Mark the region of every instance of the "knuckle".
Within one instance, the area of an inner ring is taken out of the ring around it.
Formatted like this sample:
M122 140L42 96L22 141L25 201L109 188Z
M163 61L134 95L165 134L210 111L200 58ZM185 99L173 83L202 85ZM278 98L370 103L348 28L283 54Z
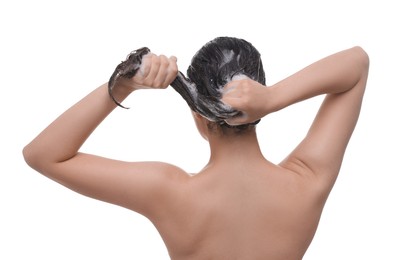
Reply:
M155 67L159 66L161 61L158 57L159 56L153 56L151 62L152 60L152 66L157 66Z
M168 71L171 73L176 75L178 72L178 68L175 64L171 64L168 68Z
M169 60L168 59L165 55L161 55L160 54L159 59L161 63L161 64L168 65L169 64Z
M169 69L169 71L171 74L176 76L176 75L178 72L178 68L175 66L171 66Z

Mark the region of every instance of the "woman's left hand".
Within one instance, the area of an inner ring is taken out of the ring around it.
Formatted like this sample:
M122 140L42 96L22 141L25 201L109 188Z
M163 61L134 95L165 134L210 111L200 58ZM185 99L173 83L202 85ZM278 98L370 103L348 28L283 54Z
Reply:
M242 112L241 115L225 120L229 125L239 125L244 124L251 123L261 118L270 112L267 111L268 95L268 88L257 82L253 80L249 79L244 79L240 80L233 80L226 85L223 90L222 102Z

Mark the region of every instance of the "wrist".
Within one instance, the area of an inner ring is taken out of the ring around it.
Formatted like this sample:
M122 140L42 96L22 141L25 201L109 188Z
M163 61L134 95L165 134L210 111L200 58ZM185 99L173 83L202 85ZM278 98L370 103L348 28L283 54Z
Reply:
M119 103L121 102L129 96L135 89L129 86L123 85L123 83L121 82L117 82L112 89L111 95L114 101ZM109 83L105 84L108 85L108 84Z
M277 84L269 86L266 87L266 96L265 103L267 114L268 114L279 111L280 110L284 108L285 106L283 105L280 93L280 86Z

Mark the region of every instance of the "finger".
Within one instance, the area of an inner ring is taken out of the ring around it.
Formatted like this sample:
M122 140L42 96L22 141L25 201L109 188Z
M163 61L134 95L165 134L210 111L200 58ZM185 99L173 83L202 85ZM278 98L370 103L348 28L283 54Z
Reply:
M145 55L142 57L141 67L140 65L139 72L140 76L145 77L148 75L151 68L151 62L152 56L155 54L151 53L149 53Z
M241 97L241 95L242 95L240 86L238 82L228 82L230 83L226 84L222 91L222 96L225 97Z
M169 59L165 56L163 55L161 55L157 58L159 58L160 62L159 68L152 85L154 86L152 87L167 87L163 85L167 76L169 63Z
M239 110L238 107L239 109L240 100L239 98L231 97L223 97L221 100L224 104L229 105L229 106L234 108L238 110Z
M245 124L250 122L247 122L248 116L244 113L241 114L241 115L227 119L224 121L228 124L232 126L240 125Z
M160 67L161 63L161 57L160 59L158 55L152 54L152 56L148 58L150 58L150 69L147 74L144 78L145 82L149 85L151 85L154 81L156 77Z
M172 81L174 81L176 77L178 72L177 59L175 56L171 56L169 59L169 65L167 69L167 75L165 80L164 83L166 86L170 85Z
M231 82L227 83L223 88L222 91L223 95L225 95L230 92L234 89L236 88L236 86L235 82Z
M249 77L243 74L235 74L232 78L231 80L234 81L242 80L246 79L250 79Z
M223 88L222 92L223 96L231 95L229 94L234 91L235 89L236 91L236 85L228 85L228 86ZM230 94L233 95L233 94L234 93ZM234 94L236 94L235 92Z

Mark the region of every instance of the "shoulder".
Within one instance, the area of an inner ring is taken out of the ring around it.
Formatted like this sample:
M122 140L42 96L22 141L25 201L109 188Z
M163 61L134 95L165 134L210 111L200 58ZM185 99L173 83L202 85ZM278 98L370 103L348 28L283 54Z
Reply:
M181 168L175 165L169 163L154 161L150 162L130 162L130 168L133 172L137 168L141 168L142 170L141 174L148 174L152 175L157 178L167 181L174 182L178 182L183 181L189 178L191 176Z
M190 175L182 169L172 164L161 162L132 162L128 164L127 171L127 175L130 175L130 183L127 185L131 188L128 192L130 196L128 200L129 208L140 213L147 216L156 215L158 211L165 207L177 197L180 189L190 178Z
M134 176L133 181L140 181L141 185L150 187L150 189L155 190L159 192L167 192L171 189L175 188L176 185L180 185L184 183L190 179L190 175L185 171L179 167L165 162L149 161L151 162L131 162L127 168L127 172L132 176Z

